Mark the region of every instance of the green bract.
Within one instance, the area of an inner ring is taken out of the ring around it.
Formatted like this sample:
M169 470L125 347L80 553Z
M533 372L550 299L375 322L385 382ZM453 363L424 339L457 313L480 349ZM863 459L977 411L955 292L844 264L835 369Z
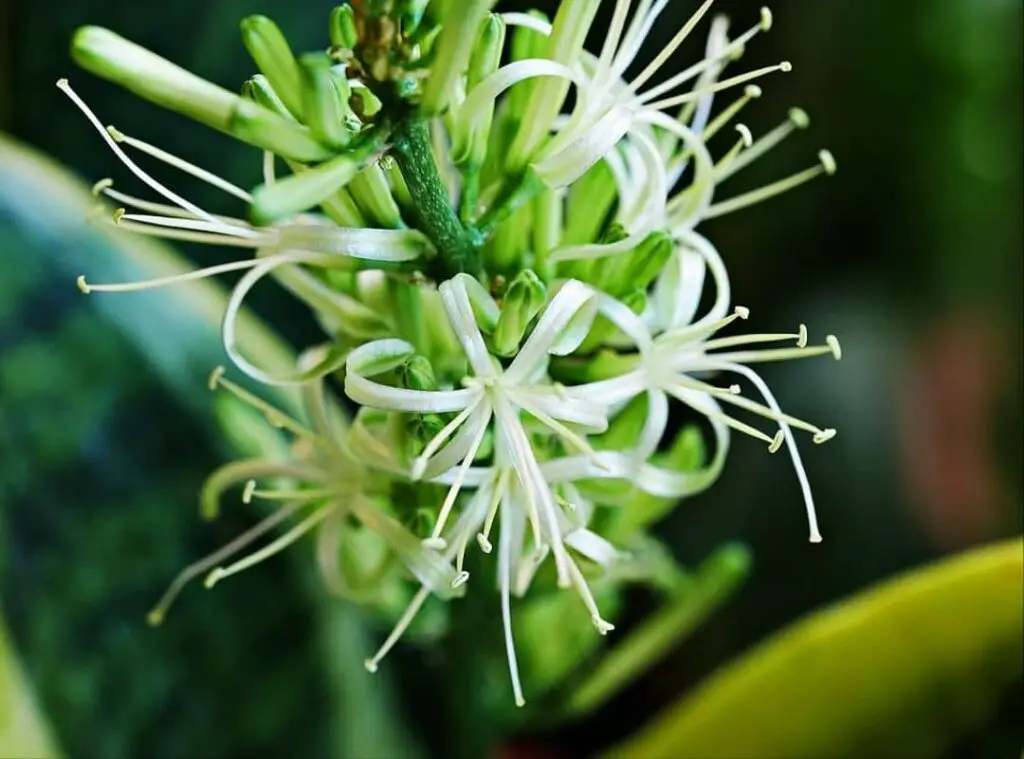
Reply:
M280 27L261 15L242 21L242 38L258 69L235 96L103 29L85 28L73 40L74 58L86 68L150 100L263 149L263 183L247 190L100 122L64 80L60 85L123 163L158 197L141 199L99 181L95 193L115 204L109 222L132 231L250 251L222 265L140 284L78 284L86 293L145 289L240 270L223 319L223 343L235 366L257 382L300 388L306 417L292 420L217 371L212 383L289 435L290 444L218 470L203 491L204 514L211 518L229 488L269 505L269 516L253 530L183 573L150 617L157 623L187 579L205 574L208 587L272 555L310 531L317 534L317 554L328 588L385 616L395 627L367 668L374 670L428 602L490 591L491 579L470 577L468 551L478 549L495 580L514 700L572 679L580 686L571 708L591 709L697 622L742 577L748 562L741 548L729 548L691 578L646 531L680 500L708 488L723 472L733 432L753 436L774 453L785 444L802 488L812 542L822 538L794 430L825 443L836 433L784 413L752 364L841 353L834 336L810 346L807 329L753 334L722 333L750 313L732 303L726 266L715 246L696 229L706 219L728 214L836 170L831 155L823 151L816 166L752 192L720 200L721 185L808 122L801 110L758 139L741 123L730 145L708 147L760 91L750 80L791 68L787 62L727 77L750 41L772 24L766 9L755 27L731 38L724 18L711 20L703 59L679 73L664 71L665 64L711 9L707 0L635 78L627 79L646 38L668 4L610 0L610 25L597 51L585 50L601 1L565 0L551 24L539 13L491 13L493 1L396 1L343 4L330 13L322 49L294 52ZM262 368L240 348L234 327L249 290L269 276L311 309L327 336L285 374ZM575 668L610 631L622 588L640 582L663 592L671 609L625 642L586 680ZM143 153L232 195L241 207L235 216L214 215L180 196L133 162L130 152ZM672 406L685 407L707 421L710 439L695 425L676 431L669 422ZM514 639L542 642L550 657L531 646L521 682ZM263 438L234 412L231 434ZM288 523L286 532L243 557L252 542ZM718 93L747 85L739 98L718 108ZM346 402L335 399L328 377L341 381ZM514 624L513 596L524 612Z

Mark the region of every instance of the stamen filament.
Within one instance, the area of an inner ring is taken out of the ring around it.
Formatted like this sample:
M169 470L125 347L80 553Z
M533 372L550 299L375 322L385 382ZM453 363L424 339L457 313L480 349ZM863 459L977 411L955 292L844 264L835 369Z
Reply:
M473 400L439 432L429 441L422 452L413 463L411 473L411 478L416 481L422 476L430 460L459 427L464 423L483 401L483 395L481 394Z
M402 636L428 597L430 592L427 587L422 587L415 595L406 610L396 624L394 628L375 655L364 662L365 668L371 673L375 673L380 662L394 646Z
M764 201L786 192L823 174L832 174L835 170L835 164L828 152L823 150L820 164L789 177L766 186L731 199L710 206L704 215L705 219L715 218Z
M789 113L787 120L763 136L734 162L733 166L717 179L721 182L737 173L777 146L794 131L808 128L810 121L806 112L798 108L792 108Z
M466 455L460 464L447 493L431 536L435 540L441 540L441 535L461 488L466 475L476 456L483 441L488 428L491 414L488 408L479 424L479 430L473 440Z
M784 61L779 64L758 69L721 81L703 88L696 89L688 93L669 98L652 103L645 103L646 95L639 100L648 108L654 110L664 110L675 107L684 103L697 100L706 95L716 93L777 71L787 73L792 70L792 65L788 61Z
M693 13L673 38L640 74L631 81L628 86L634 92L638 92L641 87L661 68L684 41L703 18L715 0L706 0L703 4Z
M333 513L337 507L331 506L325 506L306 518L295 527L263 548L225 568L218 567L212 570L206 578L204 584L208 589L213 588L216 583L230 576L243 571L279 553L310 531L314 527Z

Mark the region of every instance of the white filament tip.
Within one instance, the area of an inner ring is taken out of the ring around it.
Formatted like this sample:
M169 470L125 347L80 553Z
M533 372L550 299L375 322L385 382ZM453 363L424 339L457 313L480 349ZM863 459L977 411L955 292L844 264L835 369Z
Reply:
M207 386L210 391L213 391L217 389L226 371L224 366L218 366L210 374L207 382Z
M792 66L791 62L787 61L782 61L778 66L779 70L785 73L792 71Z
M457 589L466 583L471 575L466 571L459 571L456 575L450 582L450 587L453 589Z
M522 696L517 694L515 697L515 703L517 707L521 708L525 706L525 700Z
M828 428L830 429L821 430L813 436L813 442L817 444L821 444L832 440L837 434L837 430L833 428Z
M775 454L782 447L784 440L784 432L780 429L774 437L769 447L769 453Z
M823 539L820 533L815 529L811 534L809 538L809 542L814 543L821 543Z
M739 123L735 127L739 133L744 147L748 148L753 145L754 139L751 131L745 124Z
M423 548L441 551L448 547L447 541L443 538L434 536L420 541Z
M92 194L98 196L105 190L109 188L113 185L113 180L110 178L105 178L98 181L93 185L91 190Z
M204 583L205 588L212 589L225 575L225 570L221 567L217 567L210 572L205 578Z
M253 495L257 487L257 483L255 479L250 479L245 484L242 495L242 501L245 505L251 503Z
M606 635L611 631L615 629L614 625L604 620L599 615L592 615L591 620L600 635Z
M364 662L364 666L367 671L372 674L377 672L378 668L377 662L372 659L365 659Z
M833 335L828 335L826 338L826 343L831 351L836 360L841 360L842 356L842 352L840 344L837 337Z
M790 109L788 116L791 123L798 129L805 129L809 127L810 123L810 118L806 111L800 108L796 107Z
M112 139L116 142L122 142L125 140L125 136L122 132L112 125L107 125L106 130Z
M56 86L61 89L65 89L69 87L69 83L67 78L62 78L57 81Z
M835 174L837 170L837 164L831 152L827 150L823 150L818 153L819 160L826 174L830 176Z
M800 324L798 331L797 343L797 347L802 348L807 347L808 341L808 332L807 328L805 324Z
M78 288L82 293L87 294L91 293L91 288L87 282L84 275L79 275L76 280L76 284Z
M761 19L760 24L762 32L767 32L771 29L773 21L773 16L771 10L767 7L762 7L760 11L760 15Z
M480 533L476 535L477 542L482 552L489 555L492 552L493 548L492 544L484 534Z
M736 306L734 310L735 315L744 320L748 319L750 315L750 309L744 306Z
M752 83L751 85L747 85L744 91L745 96L752 99L756 99L762 97L763 91L761 87Z
M735 395L741 395L741 387L737 384L733 384L728 387L728 393Z

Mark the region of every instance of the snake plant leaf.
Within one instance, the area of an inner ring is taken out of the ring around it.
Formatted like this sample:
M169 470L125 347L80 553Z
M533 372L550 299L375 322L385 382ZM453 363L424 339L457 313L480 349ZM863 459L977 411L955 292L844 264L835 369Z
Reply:
M353 683L372 644L362 619L349 606L333 603L315 579L311 556L293 558L247 583L237 583L178 607L163 629L151 630L143 620L147 608L186 563L245 528L249 516L236 510L216 525L202 526L195 505L199 484L230 449L218 427L205 376L227 360L217 333L226 293L211 281L140 293L84 296L75 289L75 276L84 272L107 282L173 275L193 268L170 249L148 239L85 225L95 200L85 186L58 165L0 134L0 246L7 258L0 290L0 593L11 640L59 746L72 755L135 756L250 755L366 756L371 746L389 755L418 756L390 702L385 673ZM294 355L275 334L249 314L239 317L239 334L247 354L271 370L294 366ZM0 723L0 756L19 755L7 742ZM267 398L288 409L290 395ZM96 704L103 704L103 720L96 721Z
M36 759L40 757L55 757L60 755L54 744L49 728L39 710L38 705L10 643L8 635L2 619L0 619L0 756L16 759Z
M795 624L711 678L697 692L664 712L647 728L607 754L607 758L702 757L791 757L934 756L985 718L1001 690L1021 675L1024 542L1016 539L960 555L898 577Z

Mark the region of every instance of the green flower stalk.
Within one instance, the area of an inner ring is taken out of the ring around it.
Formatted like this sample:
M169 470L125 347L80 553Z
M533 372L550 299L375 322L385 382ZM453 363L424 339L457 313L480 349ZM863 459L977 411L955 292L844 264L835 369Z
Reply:
M490 2L396 2L342 4L330 16L324 50L295 53L276 24L260 15L242 21L242 38L259 70L235 96L103 29L85 28L76 35L71 50L80 65L156 103L263 149L263 184L249 191L101 122L63 79L59 84L129 171L159 197L153 200L124 193L103 179L94 192L117 208L101 217L126 231L221 246L242 255L179 277L135 283L78 283L84 293L141 290L242 270L223 318L223 342L234 365L258 383L302 386L305 420L293 420L216 372L212 381L295 438L284 457L234 462L213 475L203 495L207 517L228 487L242 486L244 499L277 505L262 524L184 572L150 616L157 623L187 580L206 574L209 587L316 531L317 554L329 588L378 610L395 626L367 668L373 672L432 597L446 601L476 588L465 558L473 548L493 557L513 698L524 704L512 603L538 585L567 589L601 637L615 629L600 603L630 581L677 593L679 569L644 531L675 502L705 490L722 474L734 431L759 439L773 453L786 446L801 486L812 543L822 538L794 430L823 444L837 433L784 413L753 364L842 353L834 335L812 346L805 326L783 333L725 334L750 312L732 303L726 264L698 225L788 191L837 168L826 150L814 166L761 188L722 200L720 187L809 121L801 109L759 138L735 118L763 91L751 81L791 69L789 62L727 76L753 38L772 27L766 8L755 26L732 38L725 18L711 20L703 59L681 72L665 75L663 67L714 5L706 0L637 76L626 78L668 0L614 0L609 29L596 55L583 49L601 2L565 0L552 24L538 14L492 13ZM234 324L251 288L269 276L310 307L329 338L282 375L253 364L238 344ZM138 166L130 154L142 153L232 195L245 210L234 217L212 214L179 195ZM714 435L709 457L694 427L669 436L671 406L684 406L705 417ZM253 542L288 522L291 529L240 559ZM325 380L332 375L343 381L345 402L333 400ZM718 93L740 90L742 94L715 112ZM718 138L731 124L737 134L723 149ZM699 310L708 289L715 295L706 313ZM645 636L663 647L669 633Z

